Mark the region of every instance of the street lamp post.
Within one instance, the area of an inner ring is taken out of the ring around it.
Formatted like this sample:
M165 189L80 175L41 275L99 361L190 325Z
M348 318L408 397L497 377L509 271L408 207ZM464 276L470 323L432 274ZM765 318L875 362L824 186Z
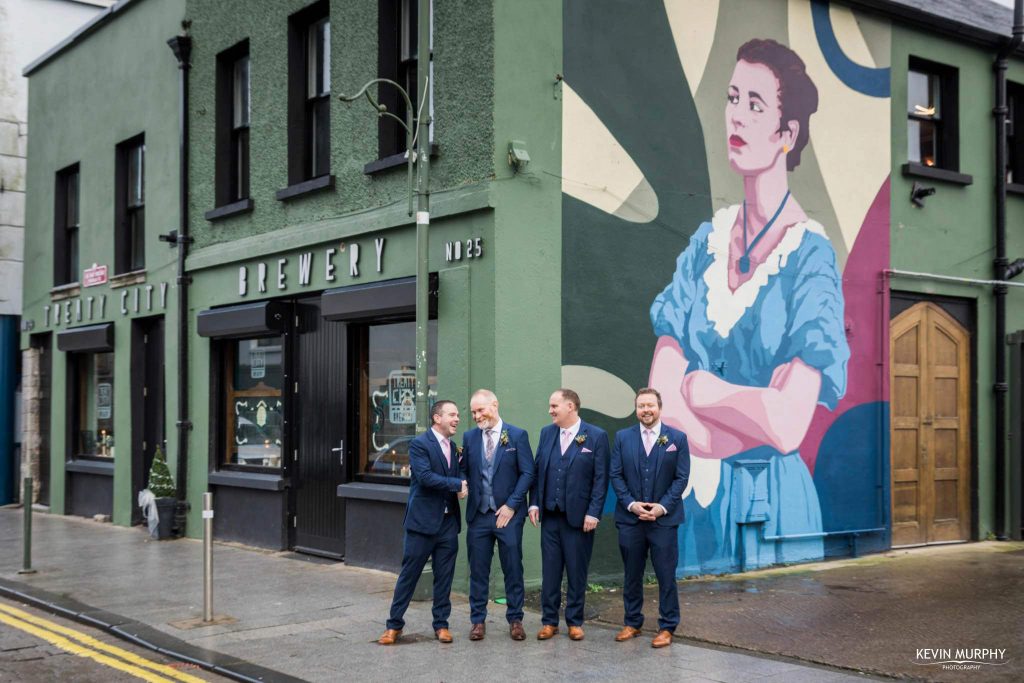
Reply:
M430 42L431 0L418 0L417 88L419 103L415 110L408 92L397 82L384 78L375 78L368 82L354 95L339 94L340 101L350 103L364 95L377 112L378 117L391 117L406 130L409 191L409 216L415 213L417 242L415 312L416 332L415 366L416 376L416 429L419 434L429 429L428 408L428 347L427 340L429 289L429 160L430 148L429 131L431 123L430 106L431 47ZM406 116L404 121L374 99L369 90L375 85L395 87L406 103Z

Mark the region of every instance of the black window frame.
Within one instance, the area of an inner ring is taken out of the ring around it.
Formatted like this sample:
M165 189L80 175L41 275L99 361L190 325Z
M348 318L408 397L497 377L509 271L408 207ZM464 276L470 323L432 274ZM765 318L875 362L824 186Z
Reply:
M330 125L331 121L330 66L330 16L328 0L323 0L289 16L288 66L288 186L295 186L301 183L331 176L331 162ZM310 70L310 31L321 24L327 26L326 55L321 55L320 66L324 67L319 79ZM316 91L310 95L310 80L316 81ZM278 198L283 199L292 195L282 196Z
M415 108L418 101L418 2L414 0L378 0L378 71L380 77L394 80L406 89ZM407 150L406 132L398 122L388 117L380 117L378 128L378 160L398 155L404 156ZM393 86L380 86L378 90L379 101L391 112L404 121L407 114L405 100Z
M217 55L216 88L215 188L215 201L218 208L234 204L250 198L250 139L251 117L251 65L249 40L245 39ZM239 83L238 64L245 62L245 116L240 116L236 93Z
M959 172L959 115L958 68L913 56L910 56L908 65L907 122L908 147L907 160L910 166L955 172ZM913 71L937 79L939 91L939 111L937 117L916 115L910 111L909 90L910 75ZM930 122L935 124L936 150L935 164L929 165L920 160L909 159L910 121Z
M264 474L285 477L290 475L291 459L285 456L290 447L290 430L292 403L290 392L285 391L292 374L290 357L292 341L291 329L285 330L212 338L211 369L211 382L216 400L211 402L210 472L230 472ZM282 372L281 400L285 427L282 431L281 462L279 466L251 465L228 461L227 443L229 434L229 417L226 411L230 389L228 378L239 341L281 338Z
M1007 81L1007 104L1008 108L1007 121L1007 144L1006 167L1007 183L1020 189L1024 189L1024 84L1012 81Z
M145 270L145 134L141 133L118 144L116 150L115 189L115 245L114 264L115 275ZM131 196L130 177L130 169L137 150L141 153L141 165L138 172L140 188L139 197Z
M66 441L66 461L96 461L110 463L115 462L115 456L83 453L80 445L83 428L82 419L82 400L89 400L83 396L85 388L82 383L83 374L90 372L90 366L94 367L95 359L98 354L109 354L111 366L111 415L108 421L115 424L116 406L114 388L117 380L116 365L117 356L113 349L97 349L87 350L84 349L67 353L67 372L69 387L65 401L67 432L69 437ZM110 437L112 444L116 449L116 437L112 430Z
M74 284L80 280L80 235L81 185L80 164L76 163L57 171L55 178L54 249L54 286ZM72 184L74 188L74 202L70 201Z

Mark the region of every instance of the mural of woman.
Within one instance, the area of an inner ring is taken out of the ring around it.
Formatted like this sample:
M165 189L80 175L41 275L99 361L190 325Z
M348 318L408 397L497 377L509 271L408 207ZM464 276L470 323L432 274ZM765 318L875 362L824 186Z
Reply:
M775 542L773 563L804 561L823 557L821 512L814 484L798 451L818 403L832 410L846 391L846 365L850 355L844 329L844 302L835 253L822 225L809 218L789 190L788 173L797 167L809 138L810 117L818 108L818 92L798 54L773 40L755 39L740 46L725 101L728 165L742 178L743 202L718 210L710 222L702 223L678 259L672 282L656 298L649 312L657 341L650 372L650 383L665 396L664 420L688 433L692 457L690 486L684 494L686 521L680 528L680 574L730 571L738 568L737 526L743 501L732 501L733 471L749 461L767 461L768 518L764 534L799 537Z

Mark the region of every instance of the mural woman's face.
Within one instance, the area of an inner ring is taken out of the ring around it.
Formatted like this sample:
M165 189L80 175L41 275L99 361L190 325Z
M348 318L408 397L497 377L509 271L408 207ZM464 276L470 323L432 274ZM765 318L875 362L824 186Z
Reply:
M793 133L790 129L784 134L780 133L781 106L778 81L773 72L766 65L741 61L737 63L728 87L725 111L728 158L730 165L734 171L744 176L757 175L776 164L780 156L785 155L784 144L792 145Z

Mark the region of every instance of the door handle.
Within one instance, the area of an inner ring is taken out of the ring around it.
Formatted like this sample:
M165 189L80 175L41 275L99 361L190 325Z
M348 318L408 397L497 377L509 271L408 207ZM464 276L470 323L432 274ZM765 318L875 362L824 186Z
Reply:
M932 425L933 423L933 418L930 416L926 416L922 421L922 425Z
M339 453L339 465L343 467L344 465L344 441L342 438L339 442L339 447L330 449L332 450L330 451Z

